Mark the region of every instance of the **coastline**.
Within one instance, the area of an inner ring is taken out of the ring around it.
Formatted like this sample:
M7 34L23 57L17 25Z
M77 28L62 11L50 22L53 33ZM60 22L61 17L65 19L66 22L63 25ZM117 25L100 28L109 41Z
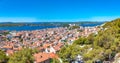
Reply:
M64 24L65 26L61 26L61 24L59 24L59 26L56 26L55 23L52 25L50 24L52 26L38 26L37 24L36 26L23 25L23 26L6 26L4 27L4 26L2 26L0 27L0 32L1 30L8 30L8 31L23 31L23 30L25 31L28 30L28 31L32 31L32 30L41 30L41 29L47 29L47 28L58 28L58 27L67 27L69 24ZM93 24L86 23L86 24L79 24L79 26L82 26L82 27L92 27L103 24L103 23L93 23ZM49 25L49 24L48 25ZM58 24L57 25L58 25Z

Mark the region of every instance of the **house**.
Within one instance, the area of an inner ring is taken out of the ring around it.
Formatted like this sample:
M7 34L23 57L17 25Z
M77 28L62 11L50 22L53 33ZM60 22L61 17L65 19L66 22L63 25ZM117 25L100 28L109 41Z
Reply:
M50 59L49 54L45 53L36 53L35 55L34 53L35 62L33 63L50 63Z
M7 56L15 54L14 53L14 51L12 50L7 50L6 53Z
M58 58L57 54L53 53L50 53L40 52L38 53L37 53L33 55L35 59L34 63L50 63L50 60L53 58L59 59Z

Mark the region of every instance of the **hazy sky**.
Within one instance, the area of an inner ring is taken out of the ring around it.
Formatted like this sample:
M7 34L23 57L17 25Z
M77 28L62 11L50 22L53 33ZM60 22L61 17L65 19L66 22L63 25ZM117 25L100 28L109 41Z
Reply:
M120 0L0 0L0 22L24 22L22 21L29 22L40 22L44 21L42 22L49 21L47 22L52 21L103 21L112 20L116 18L120 17Z

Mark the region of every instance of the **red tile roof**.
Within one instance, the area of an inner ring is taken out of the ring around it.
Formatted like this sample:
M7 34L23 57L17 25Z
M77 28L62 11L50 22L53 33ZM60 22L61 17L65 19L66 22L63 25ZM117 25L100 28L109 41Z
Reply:
M58 58L58 55L54 53L48 53L42 52L44 53L38 53L34 54L35 61L38 63L43 62L50 59L51 58Z
M41 62L45 61L49 59L50 59L48 54L46 53L37 53L39 54L34 54L35 61L38 63Z

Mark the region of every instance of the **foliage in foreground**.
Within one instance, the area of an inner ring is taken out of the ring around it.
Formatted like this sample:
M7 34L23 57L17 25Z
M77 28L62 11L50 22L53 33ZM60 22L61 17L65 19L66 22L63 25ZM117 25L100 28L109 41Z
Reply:
M8 58L4 52L5 51L0 50L0 63L4 62L8 60Z
M34 50L27 48L23 49L22 50L17 52L12 56L10 57L8 63L33 63L34 61L33 55L36 51L37 52L34 48Z

